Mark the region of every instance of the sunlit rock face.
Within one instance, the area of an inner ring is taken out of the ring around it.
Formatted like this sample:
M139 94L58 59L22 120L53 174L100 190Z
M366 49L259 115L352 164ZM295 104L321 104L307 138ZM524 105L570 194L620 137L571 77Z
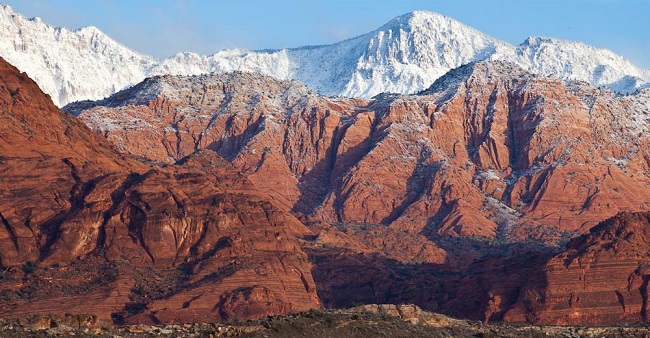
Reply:
M648 131L650 92L620 97L608 90L597 90L583 83L565 83L535 75L507 62L478 62L451 71L418 96L382 95L371 100L328 98L310 92L304 85L246 73L189 77L156 77L101 101L75 104L65 107L125 152L163 163L171 163L199 149L210 149L229 161L260 189L305 220L333 223L379 224L426 236L484 237L509 242L530 239L550 244L562 242L577 233L584 233L600 221L622 211L646 210L649 206Z

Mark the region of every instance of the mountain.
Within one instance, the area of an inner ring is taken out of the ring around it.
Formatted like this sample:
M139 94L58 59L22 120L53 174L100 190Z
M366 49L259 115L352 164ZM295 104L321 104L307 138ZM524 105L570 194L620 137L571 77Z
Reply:
M39 18L27 19L4 5L0 9L0 55L32 76L56 104L62 106L72 101L102 98L153 75L194 75L215 72L219 73L233 71L257 72L285 80L292 79L302 81L311 89L328 96L337 95L368 98L383 92L412 93L425 89L438 78L454 68L477 60L504 60L514 62L529 71L562 79L586 81L595 86L606 86L620 92L628 93L647 86L650 79L648 70L639 69L623 58L607 50L591 47L580 43L547 38L529 38L520 45L516 46L497 40L448 17L431 12L417 11L396 18L374 31L336 44L264 51L224 50L209 56L203 56L192 53L181 53L166 59L159 60L136 53L117 43L92 26L73 31L46 25Z
M0 287L1 291L0 317L12 317L39 314L96 314L101 322L165 322L245 319L321 307L311 273L312 266L298 242L309 230L294 217L278 208L275 202L255 189L249 181L224 160L211 151L197 152L177 163L161 168L120 153L102 137L88 129L81 121L61 112L31 79L0 58Z
M650 89L623 96L579 82L566 83L529 72L515 64L502 61L478 61L454 69L417 95L382 94L370 100L326 97L313 93L302 83L242 72L193 76L156 76L103 100L70 104L64 108L128 153L162 163L172 163L196 150L207 149L219 154L250 179L257 188L271 196L310 227L314 235L302 243L315 267L312 274L325 307L346 307L356 303L412 303L455 316L488 320L521 320L511 309L519 304L519 290L531 276L541 274L552 255L557 254L572 237L586 233L603 220L625 211L650 210L650 137ZM532 321L551 323L562 322L553 317L534 316L536 308L522 315ZM589 317L578 317L573 323L591 323Z
M72 31L62 28L56 28L42 22L39 18L27 19L14 11L10 6L0 6L0 26L3 36L0 42L1 56L10 63L15 65L34 79L45 92L50 95L55 104L59 105L82 98L99 98L133 84L144 78L156 61L152 58L141 55L115 42L94 27L87 27Z
M234 73L193 76L165 76L152 78L101 101L77 103L64 107L124 151L163 163L172 163L198 149L211 149L232 163L258 187L275 198L287 210L330 223L383 224L417 233L496 238L509 241L533 235L529 230L570 234L588 231L590 227L620 211L644 210L650 207L648 173L650 112L650 90L644 90L635 95L617 96L610 90L599 90L582 83L566 84L528 72L515 64L501 61L481 61L462 66L441 77L428 90L413 96L385 95L369 100L324 97L311 92L302 84L249 73ZM554 236L534 235L548 240Z
M419 95L381 95L372 100L322 97L310 91L304 84L251 73L154 77L99 102L81 102L67 107L80 119L61 113L27 76L0 60L0 222L0 317L54 313L97 314L100 321L118 324L208 321L233 321L322 307L347 307L357 303L416 304L424 308L473 319L565 323L569 313L572 324L627 322L644 318L645 272L640 267L647 265L647 214L618 214L613 221L597 222L619 212L649 209L648 89L625 97L581 83L568 84L528 72L509 62L473 62L447 73ZM574 234L587 234L569 241L565 250L563 243ZM105 138L120 147L120 154ZM96 132L82 125L84 119Z

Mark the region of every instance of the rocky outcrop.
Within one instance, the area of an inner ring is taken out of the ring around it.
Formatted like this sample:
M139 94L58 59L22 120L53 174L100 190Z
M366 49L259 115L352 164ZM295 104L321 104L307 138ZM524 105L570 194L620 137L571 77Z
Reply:
M155 166L119 153L102 137L92 132L78 120L59 111L28 77L0 59L0 263L2 267L0 316L57 313L96 313L100 320L121 323L244 319L320 307L307 255L297 240L310 232L301 222L278 207L226 161L211 151L198 151L174 164Z
M380 315L384 315L392 317L396 317L415 325L442 327L465 324L464 321L438 314L424 311L418 306L410 304L402 304L398 305L390 304L367 304L348 309L344 312L355 313L371 313Z
M515 307L506 313L505 320L513 322L533 321L546 324L577 325L647 321L649 267L650 259L647 242L650 238L650 213L623 213L607 220L591 229L589 233L569 242L565 251L553 257L542 270L543 274L531 279L523 289Z
M214 150L249 177L254 184L304 220L346 224L380 224L433 238L444 236L484 237L504 242L532 239L556 246L576 233L583 233L603 219L622 211L644 210L650 207L648 122L650 118L650 91L631 96L617 96L609 90L598 90L581 83L567 83L536 76L505 62L476 62L452 71L423 93L413 96L381 95L369 101L316 96L299 83L278 81L259 75L240 73L191 77L155 77L103 101L78 103L65 108L126 152L168 164L198 149Z

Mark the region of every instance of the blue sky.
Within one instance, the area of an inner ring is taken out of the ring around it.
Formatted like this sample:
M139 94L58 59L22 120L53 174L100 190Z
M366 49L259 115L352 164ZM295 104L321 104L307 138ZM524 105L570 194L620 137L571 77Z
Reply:
M489 35L519 45L527 36L547 36L580 41L599 47L607 48L627 58L639 67L650 68L650 0L428 0L356 0L234 0L50 0L0 0L25 16L40 16L46 23L73 29L92 24L123 44L140 52L158 57L166 57L181 51L192 51L208 55L224 48L238 48L257 49L294 47L311 44L328 44L374 30L394 17L415 10L430 10L450 16Z

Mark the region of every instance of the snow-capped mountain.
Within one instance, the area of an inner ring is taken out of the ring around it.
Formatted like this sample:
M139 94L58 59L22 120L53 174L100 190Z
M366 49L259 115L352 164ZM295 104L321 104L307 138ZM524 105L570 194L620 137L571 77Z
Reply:
M36 81L44 92L51 96L55 104L61 105L74 100L89 98L99 98L142 80L156 63L155 59L137 53L114 41L94 27L87 27L72 31L64 28L56 28L42 22L39 18L27 19L14 11L8 6L1 6L0 11L0 56L26 73Z
M583 43L543 37L530 37L523 43L515 47L514 53L492 56L493 59L501 59L515 62L529 71L547 76L551 76L563 79L578 80L585 81L597 87L603 86L608 87L616 91L628 93L638 89L647 87L650 80L649 70L639 69L622 57L608 50L596 48Z
M89 99L100 99L153 75L189 75L216 72L239 71L256 72L286 80L299 80L320 94L368 97L384 92L413 93L424 89L449 70L473 61L484 60L504 60L513 62L532 72L565 79L586 81L595 86L607 86L619 92L631 92L649 85L650 71L641 69L610 51L589 46L582 43L546 38L528 38L523 44L515 46L491 37L448 17L431 12L417 11L396 18L374 31L336 44L265 51L225 50L206 56L190 53L180 53L170 58L159 60L135 52L111 39L96 28L88 27L72 31L47 25L37 18L27 19L8 6L0 6L0 55L33 78L58 106L74 101Z

